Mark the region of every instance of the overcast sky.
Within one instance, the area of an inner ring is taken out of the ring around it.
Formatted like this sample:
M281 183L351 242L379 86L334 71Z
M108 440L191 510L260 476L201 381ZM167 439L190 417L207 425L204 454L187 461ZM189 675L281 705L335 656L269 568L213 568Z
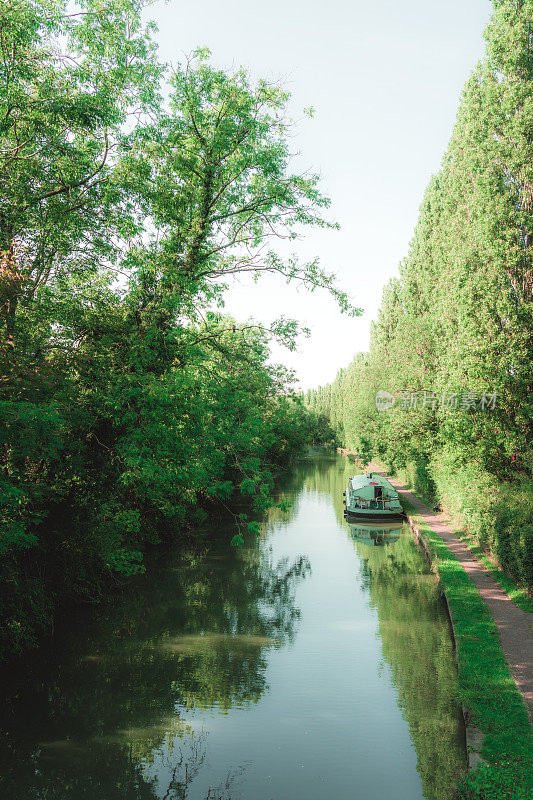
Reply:
M364 316L352 320L341 315L332 299L323 293L309 294L272 277L255 284L243 279L227 293L226 310L240 320L252 317L266 323L281 315L295 317L312 330L311 338L302 341L296 354L274 347L274 358L294 368L304 389L331 382L339 368L347 365L355 353L368 348L370 324L376 316L385 283L397 273L399 261L406 255L424 192L431 175L437 171L452 130L463 85L484 50L483 31L493 6L486 0L416 0L368 2L356 0L271 0L261 3L250 0L171 0L151 6L148 15L160 26L157 36L162 60L177 62L201 45L212 50L214 65L226 68L246 66L254 78L282 79L292 95L289 113L298 121L293 146L300 153L298 168L310 168L322 175L322 189L332 200L330 216L341 224L341 231L311 232L293 248L303 257L318 256L325 268L337 273L339 283L364 310ZM313 105L315 117L307 120L301 110Z

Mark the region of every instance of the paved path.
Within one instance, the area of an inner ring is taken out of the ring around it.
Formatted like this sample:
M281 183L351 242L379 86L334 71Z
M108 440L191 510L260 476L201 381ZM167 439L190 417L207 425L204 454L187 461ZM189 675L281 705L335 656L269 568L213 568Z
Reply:
M390 483L417 509L417 513L422 517L432 530L440 536L454 555L458 559L486 602L496 622L503 650L510 666L511 672L518 687L523 696L529 711L530 720L533 721L533 635L531 627L533 615L517 607L496 583L492 577L461 540L454 534L441 515L432 512L414 495L393 479L386 476ZM369 464L369 469L385 476L379 468Z

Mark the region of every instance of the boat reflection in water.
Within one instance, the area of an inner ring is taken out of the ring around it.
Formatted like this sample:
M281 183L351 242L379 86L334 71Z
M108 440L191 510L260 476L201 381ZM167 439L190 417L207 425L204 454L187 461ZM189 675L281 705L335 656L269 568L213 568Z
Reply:
M357 524L349 523L350 533L354 541L360 542L368 546L382 546L391 544L398 541L402 527L402 522L386 522L382 521L373 523L364 523L358 522Z

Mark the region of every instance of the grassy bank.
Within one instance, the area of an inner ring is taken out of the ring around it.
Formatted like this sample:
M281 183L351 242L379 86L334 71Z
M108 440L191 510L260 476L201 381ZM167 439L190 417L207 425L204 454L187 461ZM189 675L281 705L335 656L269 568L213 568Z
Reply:
M495 623L486 605L464 570L443 542L416 513L414 507L403 499L407 511L412 516L429 547L433 564L443 590L446 594L453 621L456 638L460 701L468 710L471 723L479 728L485 736L481 755L488 763L466 776L459 784L458 793L459 800L531 800L533 789L533 768L530 755L533 750L533 730L529 722L525 705L511 675L500 644Z
M473 530L466 528L452 511L446 506L446 512L449 518L454 533L459 537L472 553L484 566L499 586L517 606L528 612L533 612L533 598L527 586L518 582L493 556L485 540L485 546L482 545L483 534L476 535L475 525ZM380 464L380 467L388 474L392 475L404 486L416 495L430 508L438 501L435 491L431 491L431 483L417 480L416 472L411 468L394 470L392 466ZM517 520L516 526L523 529L525 525L524 521Z
M475 536L473 536L462 530L452 527L454 534L460 538L465 545L472 553L483 565L500 587L518 607L529 613L533 613L533 598L528 592L526 588L519 586L515 580L505 572L482 549Z

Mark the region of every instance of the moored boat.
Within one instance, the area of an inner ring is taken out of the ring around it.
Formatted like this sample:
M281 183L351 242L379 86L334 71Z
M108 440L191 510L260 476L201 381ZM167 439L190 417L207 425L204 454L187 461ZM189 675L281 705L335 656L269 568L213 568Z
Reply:
M354 518L363 519L402 519L405 515L400 502L398 493L390 483L383 477L374 472L370 472L363 475L356 475L349 478L348 486L345 493L345 514L348 519Z

